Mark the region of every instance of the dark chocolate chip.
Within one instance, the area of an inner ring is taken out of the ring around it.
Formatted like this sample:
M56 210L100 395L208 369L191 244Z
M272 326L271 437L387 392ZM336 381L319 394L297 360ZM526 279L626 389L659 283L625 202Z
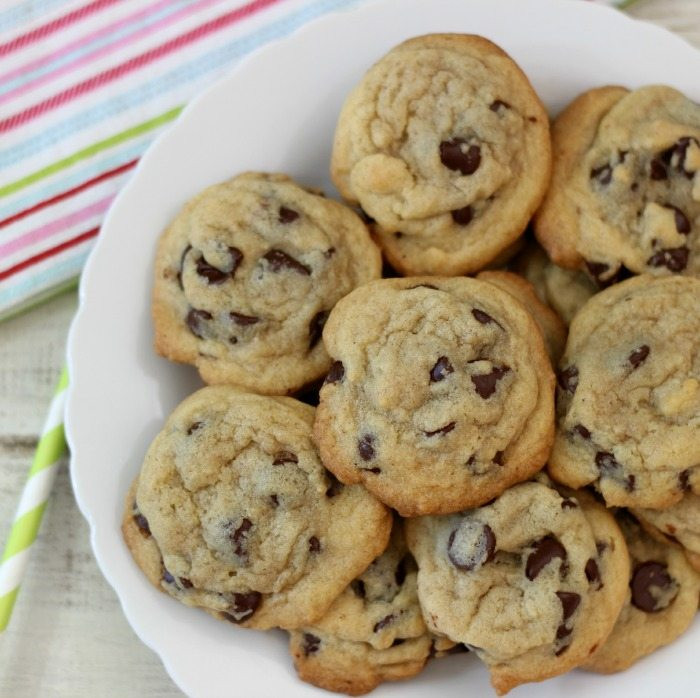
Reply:
M248 554L247 548L248 540L248 533L252 527L252 523L249 519L244 517L241 523L229 536L234 545L234 553L240 557L246 559Z
M586 427L581 424L576 424L572 429L572 433L576 434L585 440L591 440L591 433Z
M449 360L446 356L440 356L430 372L430 382L439 382L446 378L447 375L454 372L454 368Z
M599 556L607 549L607 543L603 541L596 541L596 549Z
M645 262L652 267L660 267L664 266L670 271L676 272L683 271L687 265L689 253L689 249L684 246L676 248L669 248L663 249L657 252Z
M309 551L312 553L317 553L321 551L321 545L319 540L316 536L312 536L309 540Z
M259 322L261 318L254 316L250 316L232 311L229 314L230 318L238 325L242 326L246 326L255 324Z
M465 207L451 211L452 220L459 225L466 226L472 221L473 217L473 210L470 205L465 206Z
M561 503L561 508L564 509L574 509L578 508L578 505L575 499L571 498L566 498L568 499L564 499Z
M565 562L567 558L566 550L558 540L552 536L546 536L534 544L535 546L533 551L527 558L525 574L527 578L532 581L537 577L544 567L550 563L553 559L558 558Z
M242 261L244 256L240 249L229 245L228 249L230 258L230 262L229 266L231 267L229 273L230 277L233 278L237 269Z
M620 479L624 467L617 461L612 453L604 451L598 451L595 456L595 461L602 474Z
M667 179L668 175L666 167L662 160L658 158L655 158L650 161L650 170L649 175L651 179L656 181L663 180Z
M455 428L456 422L450 422L444 426L437 429L433 431L424 431L424 434L429 437L440 435L444 435L450 432Z
M401 645L407 640L403 638L397 638L392 642L391 647L393 647Z
M287 463L298 463L298 457L295 453L288 451L283 450L276 453L273 461L272 465L275 466L281 465Z
M334 247L330 247L324 252L324 256L329 259L336 253L336 248Z
M579 376L578 368L574 365L573 365L561 370L558 374L558 383L562 389L572 394L575 393L578 384Z
M495 464L501 466L503 465L503 461L504 451L497 451L494 456L492 460Z
M556 635L556 639L560 640L565 638L571 635L573 629L569 627L563 622L557 629ZM567 646L560 649L567 649L568 645Z
M669 574L666 565L655 561L647 561L636 566L630 583L632 604L639 609L648 613L658 612L669 605L661 605L658 593L660 591L665 592L675 583ZM657 593L653 593L653 589L657 590Z
M180 584L186 589L190 589L194 587L193 583L187 578L181 577L179 579Z
M284 206L280 206L279 210L278 217L280 223L287 224L291 223L299 218L299 213L292 209L288 208Z
M229 273L221 270L211 265L201 256L196 263L196 270L198 275L206 279L209 285L219 285L225 282L229 277Z
M573 592L564 592L560 591L555 593L561 602L563 611L563 619L565 622L570 619L575 612L579 605L582 597L578 594Z
M508 366L495 366L489 374L472 375L471 378L477 392L483 399L487 399L495 393L497 384L510 370Z
M303 641L302 648L304 656L308 657L309 655L314 654L319 650L321 639L311 633L305 632L303 635Z
M203 424L203 422L199 421L192 423L188 429L187 429L186 433L188 436L199 429Z
M473 316L476 320L482 324L487 324L492 322L498 324L490 315L483 311L474 307L471 312Z
M676 228L678 233L684 234L688 235L691 231L691 225L689 220L685 214L682 210L676 207L671 205L666 206L674 211L674 219Z
M496 99L489 107L491 111L498 112L502 109L510 109L510 104L500 99Z
M456 529L452 531L449 537L447 547L448 557L454 566L463 571L472 571L481 567L492 559L495 555L496 543L495 535L490 527L473 519L464 519ZM457 541L457 533L461 535Z
M358 448L361 458L365 461L371 460L375 457L374 438L371 434L364 434L358 442Z
M380 620L375 624L373 628L373 632L377 633L388 625L394 620L394 614L389 614Z
M690 491L691 487L689 482L690 472L689 470L683 470L679 475L679 486L682 491Z
M186 323L191 332L196 336L203 339L201 323L207 320L211 320L213 316L208 311L191 308L186 317Z
M600 589L603 585L601 579L599 568L596 562L592 557L587 562L584 569L585 574L587 579L589 583L596 583L596 589Z
M271 496L270 494L270 499L272 506L276 508L279 506L279 502L278 495L276 494L272 494Z
M230 344L234 345L238 343L238 338L235 336L230 336L228 340Z
M276 249L272 249L262 256L268 262L270 270L274 272L279 272L287 269L303 275L311 275L311 269L294 258L281 250Z
M637 349L631 352L628 358L629 363L632 365L633 369L637 369L646 359L649 355L650 349L648 345L642 345Z
M666 164L671 165L680 172L684 173L688 177L693 177L693 172L685 170L685 162L688 148L693 141L698 144L697 139L690 137L682 137L670 148L660 155ZM674 155L676 161L673 163Z
M340 381L344 378L344 365L339 361L334 361L331 365L330 369L324 381L325 384L336 383Z
M309 325L309 350L313 349L319 341L321 339L324 326L329 316L329 311L323 310L314 315Z
M179 268L177 275L178 284L181 290L183 288L182 275L183 272L184 262L187 255L192 248L192 245L187 245L183 251L181 256Z
M150 528L147 520L145 516L140 513L136 513L133 517L135 523L142 535L147 538L151 536Z
M171 575L167 569L163 569L162 578L163 581L168 584L172 584L175 582L175 578Z
M258 592L250 592L246 593L233 593L233 606L229 609L233 613L228 613L224 612L223 615L226 619L234 623L239 623L247 619L255 613L262 599L262 594Z
M603 185L607 185L611 182L612 176L612 167L608 164L595 168L591 169L590 174L590 178L597 181Z
M352 581L350 585L355 595L359 598L366 598L366 591L364 581L357 579Z
M466 146L467 142L463 139L459 138L453 138L452 140L440 142L440 158L443 165L449 169L455 171L460 171L462 175L472 175L478 168L481 161L481 151L478 145L469 145L465 153L462 146Z

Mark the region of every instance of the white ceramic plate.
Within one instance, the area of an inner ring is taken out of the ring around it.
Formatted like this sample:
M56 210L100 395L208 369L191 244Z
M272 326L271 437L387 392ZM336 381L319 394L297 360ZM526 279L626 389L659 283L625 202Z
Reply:
M371 64L391 47L409 36L432 32L467 32L485 35L506 49L524 69L553 114L583 89L607 83L634 87L651 83L667 83L700 100L700 54L681 40L656 27L640 23L608 9L573 0L384 0L323 18L258 53L192 103L170 129L154 143L111 208L81 281L79 311L71 329L68 348L71 385L66 416L73 482L79 506L90 523L93 549L102 571L119 596L127 618L140 638L160 655L170 675L187 694L201 698L329 695L297 680L282 631L264 633L236 628L182 605L151 587L131 559L119 532L123 498L149 444L174 406L201 383L193 370L154 356L149 310L152 265L157 236L186 199L204 187L247 169L281 171L329 190L327 170L335 121L345 95ZM699 622L685 636L623 674L605 678L577 671L542 684L521 687L514 693L524 696L698 696L696 669ZM434 662L416 680L379 687L375 696L490 696L487 673L474 656L461 655Z

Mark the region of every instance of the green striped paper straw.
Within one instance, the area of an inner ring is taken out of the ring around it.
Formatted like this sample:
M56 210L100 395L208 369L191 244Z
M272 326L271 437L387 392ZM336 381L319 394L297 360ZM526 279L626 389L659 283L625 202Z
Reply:
M65 451L66 445L64 434L64 409L68 376L65 367L60 377L37 448L0 563L0 634L7 628L28 560L31 548L36 538L43 514L58 470L59 462Z

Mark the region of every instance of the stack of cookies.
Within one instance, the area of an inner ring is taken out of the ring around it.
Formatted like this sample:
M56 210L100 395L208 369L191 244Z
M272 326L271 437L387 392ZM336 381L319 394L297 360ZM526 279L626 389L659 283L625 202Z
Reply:
M344 205L281 174L245 173L207 189L185 204L158 244L152 307L156 350L167 359L194 364L207 385L178 405L149 449L127 498L122 531L135 560L153 584L179 601L241 628L288 629L294 662L301 679L331 690L360 695L384 681L411 677L431 658L471 650L487 665L499 696L523 682L540 681L578 667L602 673L619 671L685 632L697 612L700 585L700 107L669 87L599 88L580 96L551 124L529 80L509 56L487 39L469 35L430 35L407 40L378 61L349 95L338 119L330 168Z

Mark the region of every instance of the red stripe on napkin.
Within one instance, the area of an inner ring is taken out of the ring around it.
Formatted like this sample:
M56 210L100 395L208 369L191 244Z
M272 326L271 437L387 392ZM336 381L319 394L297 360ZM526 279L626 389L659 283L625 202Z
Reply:
M218 30L242 20L271 5L281 2L281 0L254 0L250 3L218 17L162 44L121 64L100 73L20 112L0 121L0 133L9 131L61 105L148 64Z
M124 172L134 167L137 163L139 159L134 159L126 163L111 170L106 171L95 177L86 181L75 187L67 190L34 205L0 221L0 229L44 208L83 191L99 183Z
M56 246L27 259L14 266L0 272L0 281L5 279L43 260L51 257L65 250L75 246L97 235L100 227L96 227Z
M15 38L10 41L0 45L0 56L6 55L18 49L31 44L63 28L119 1L120 0L96 0L48 23Z

